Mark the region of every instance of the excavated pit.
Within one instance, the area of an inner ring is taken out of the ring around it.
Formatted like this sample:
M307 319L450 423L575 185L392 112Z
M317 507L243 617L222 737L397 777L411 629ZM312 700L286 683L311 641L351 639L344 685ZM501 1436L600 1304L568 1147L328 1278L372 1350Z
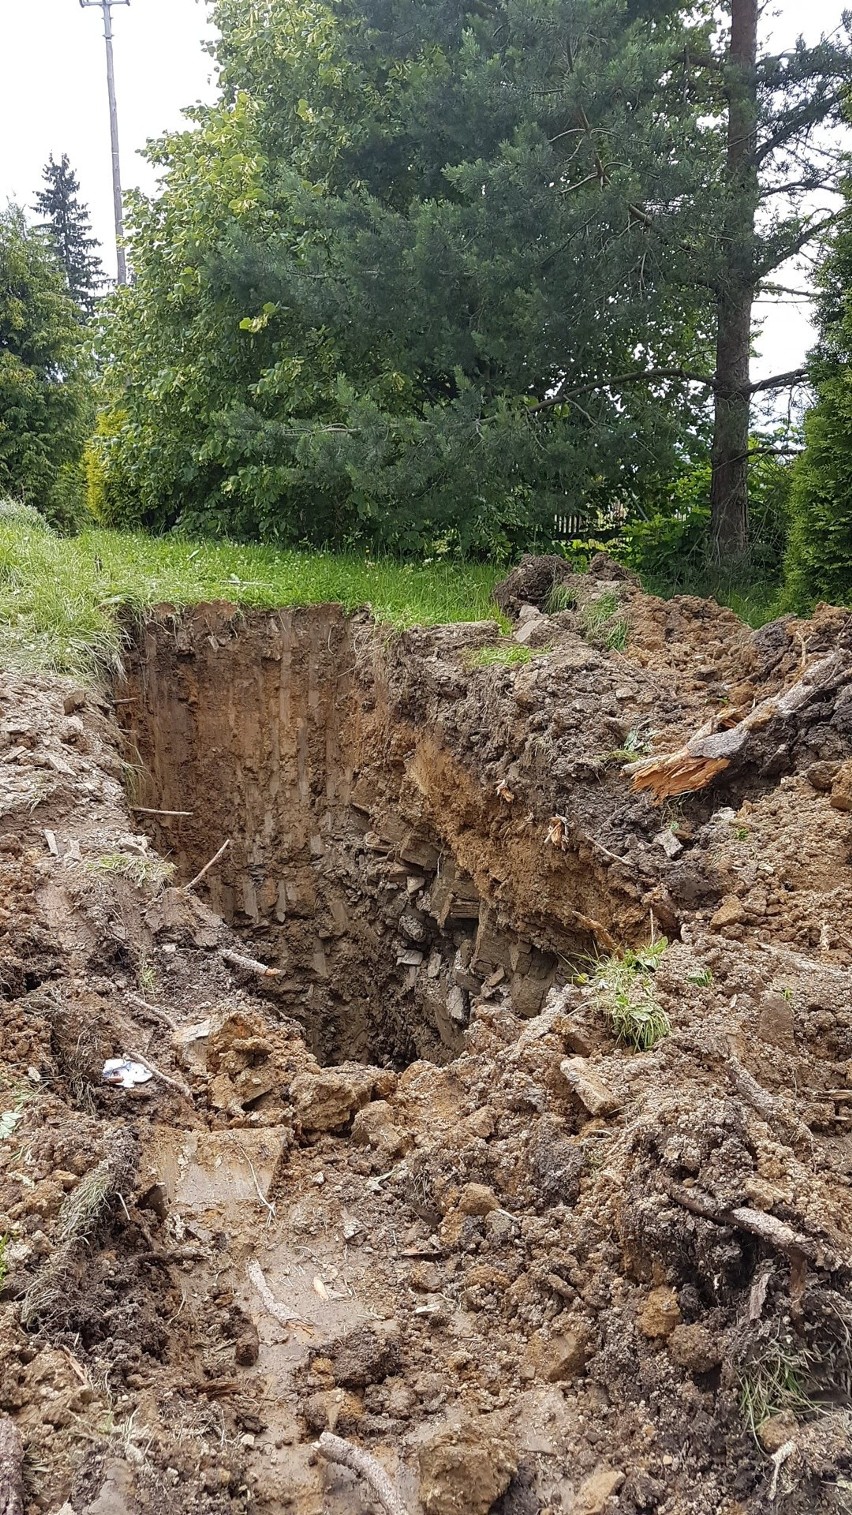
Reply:
M334 608L243 615L227 604L153 613L129 638L125 678L112 699L64 680L6 675L0 722L0 1236L0 1503L38 1515L282 1515L363 1515L365 1490L316 1460L315 1438L328 1430L376 1459L411 1515L472 1509L480 1515L764 1515L844 1515L852 1473L852 937L852 631L840 611L751 631L718 605L648 598L608 559L564 585L573 609L540 614L564 563L521 563L501 590L512 639L490 624L416 629L393 637ZM619 1032L608 974L632 967L633 1008L654 1003L669 1031L643 1047ZM104 1061L124 1055L158 1070L136 1088L103 1083ZM577 959L650 942L656 949L577 975ZM194 892L168 885L191 880L228 839L232 845ZM624 770L639 749L648 790ZM246 956L276 966L272 981L245 967ZM601 607L622 627L614 647Z
M258 985L284 1016L301 1021L314 1054L326 1064L351 1059L400 1068L419 1058L443 1064L461 1052L473 1002L508 990L517 1012L536 1015L554 983L564 980L574 958L593 949L595 939L582 911L576 921L516 919L501 897L501 880L488 865L488 833L508 812L499 795L490 796L484 852L468 819L454 814L472 781L435 736L392 708L388 687L387 639L366 616L348 616L336 606L242 614L225 605L207 605L179 617L166 610L152 614L132 642L116 704L131 767L134 814L182 884L196 875L227 840L231 845L200 886L211 906L243 938L247 955L279 971ZM496 635L493 625L446 628L462 657ZM594 910L610 927L609 891L597 889Z

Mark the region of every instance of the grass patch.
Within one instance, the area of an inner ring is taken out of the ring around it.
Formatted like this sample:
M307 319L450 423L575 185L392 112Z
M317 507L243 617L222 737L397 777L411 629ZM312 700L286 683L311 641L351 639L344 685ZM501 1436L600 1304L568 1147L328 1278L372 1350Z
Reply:
M653 987L653 975L668 944L666 938L660 938L657 942L636 950L628 949L622 955L609 958L598 966L593 981L617 1039L637 1050L650 1050L672 1031L668 1015L655 999Z
M468 661L470 668L485 668L497 666L512 667L525 665L536 658L547 654L551 649L547 647L541 648L532 648L519 644L501 644L481 648L471 655Z
M647 755L650 749L648 740L644 737L638 727L630 730L622 746L609 752L605 756L605 762L629 763Z
M620 601L616 591L606 591L596 600L587 603L583 608L581 616L584 631L587 639L595 645L606 649L622 651L626 648L630 629L628 619L619 613Z
M97 875L107 875L125 877L140 888L148 888L157 891L173 878L175 870L174 865L158 857L121 852L115 852L87 860L84 865L87 872Z
M227 542L197 542L175 535L156 539L141 533L92 530L64 539L19 511L0 511L0 622L3 666L26 671L67 673L84 677L119 665L121 646L118 612L125 607L138 613L159 602L183 607L207 600L228 600L251 609L338 603L348 611L367 607L378 621L397 628L491 619L507 627L489 597L503 570L495 566L445 562L409 564L354 555L281 551L266 546L243 546Z
M797 1342L780 1326L766 1340L756 1342L739 1369L741 1412L756 1440L760 1427L772 1416L787 1410L807 1419L818 1415L823 1407L815 1389L814 1372L818 1364L816 1356L803 1343Z
M547 614L554 614L564 611L573 610L577 608L578 601L576 593L568 584L555 584L551 590L547 598L545 609Z

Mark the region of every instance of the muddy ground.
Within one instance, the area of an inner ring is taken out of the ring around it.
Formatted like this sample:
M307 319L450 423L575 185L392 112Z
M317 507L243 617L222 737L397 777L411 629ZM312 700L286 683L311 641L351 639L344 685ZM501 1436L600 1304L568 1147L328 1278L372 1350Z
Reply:
M5 674L0 703L0 1513L88 1515L356 1515L376 1506L367 1481L314 1449L328 1431L377 1458L408 1515L757 1515L820 1515L852 1509L852 663L848 617L832 609L751 632L729 612L693 599L655 601L604 558L580 578L555 559L522 564L498 594L513 633L490 623L389 634L336 608L244 614L225 604L155 613L128 634L125 677L108 690ZM131 1090L103 1084L106 1059L144 1059L155 1074ZM186 887L227 841L227 849L197 885Z

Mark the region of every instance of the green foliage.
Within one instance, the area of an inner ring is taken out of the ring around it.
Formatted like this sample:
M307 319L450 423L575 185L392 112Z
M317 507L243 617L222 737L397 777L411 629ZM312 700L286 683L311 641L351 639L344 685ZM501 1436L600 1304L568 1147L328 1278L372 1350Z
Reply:
M655 942L639 949L628 949L620 955L611 957L598 966L593 981L618 1039L638 1050L650 1050L671 1032L670 1018L654 998L653 976L668 945L664 937Z
M68 292L84 317L91 318L95 311L98 293L105 281L101 262L95 251L99 245L91 233L88 209L79 200L79 182L65 154L57 164L52 154L43 172L45 188L37 194L35 209L44 217L42 228L65 272Z
M707 540L710 522L711 467L705 459L679 473L668 496L650 515L627 521L614 547L617 556L639 573L650 586L658 585L663 592L713 592L713 583L725 579L718 569L710 573L707 563ZM790 462L768 450L779 441L791 446L797 437L785 430L777 436L756 436L752 438L753 455L749 479L750 551L748 563L737 568L740 583L779 583L788 535L793 470Z
M0 212L0 496L20 499L49 515L55 506L62 513L69 479L62 471L79 457L85 418L84 348L77 308L65 290L63 274L42 234L27 228L22 212L13 207Z
M647 226L629 207L654 202L663 217L676 217L696 183L696 145L716 143L703 83L685 61L688 42L705 43L710 18L673 7L608 0L500 0L493 10L474 3L419 5L409 0L263 0L254 6L223 0L215 8L223 98L195 115L195 130L167 137L150 151L164 188L156 201L132 196L127 220L136 284L116 295L105 343L107 420L98 443L102 520L280 542L507 557L523 545L548 545L555 513L635 501L673 469L679 440L695 425L699 404L686 381L613 393L597 386L600 376L633 367L638 346L661 366L709 353L713 306L706 289L674 287L668 251L649 256ZM596 176L600 139L572 128L591 102L610 147L605 174ZM535 406L591 379L591 398Z
M845 366L819 383L817 403L805 421L806 450L795 471L792 505L793 521L786 567L785 591L787 606L807 611L817 599L848 606L852 603L852 367Z
M509 667L523 666L550 651L550 648L536 648L514 643L504 643L498 645L488 646L478 650L469 657L470 668L487 668L496 666Z
M577 593L566 584L555 584L549 593L546 604L546 613L551 614L577 609Z
M400 629L415 625L499 619L489 597L500 571L480 565L437 562L414 565L382 560L370 562L362 556L288 552L262 547L244 547L225 542L197 542L177 537L156 540L145 535L92 530L64 540L19 506L6 510L0 502L0 666L88 675L118 664L122 647L117 615L124 606L135 612L164 601L180 607L210 599L228 599L242 606L268 608L336 602L351 610L367 606L378 621Z
M591 643L608 650L625 650L629 636L629 621L619 613L619 596L613 591L606 591L595 600L586 603L581 612L581 619L586 637Z

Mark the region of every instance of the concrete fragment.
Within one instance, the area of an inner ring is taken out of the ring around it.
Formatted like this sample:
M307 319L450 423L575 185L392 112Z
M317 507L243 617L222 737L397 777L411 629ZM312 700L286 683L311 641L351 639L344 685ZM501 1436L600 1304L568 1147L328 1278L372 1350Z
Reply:
M486 1424L470 1420L440 1430L422 1445L419 1452L420 1498L428 1515L486 1515L495 1501L506 1491L517 1468L517 1455L505 1436L488 1429Z
M560 1061L560 1070L574 1095L592 1116L600 1116L610 1114L618 1108L619 1101L595 1071L586 1058L576 1056Z
M676 1295L673 1289L665 1285L652 1290L645 1302L637 1313L637 1326L641 1333L649 1339L659 1339L669 1337L680 1323L681 1317Z

